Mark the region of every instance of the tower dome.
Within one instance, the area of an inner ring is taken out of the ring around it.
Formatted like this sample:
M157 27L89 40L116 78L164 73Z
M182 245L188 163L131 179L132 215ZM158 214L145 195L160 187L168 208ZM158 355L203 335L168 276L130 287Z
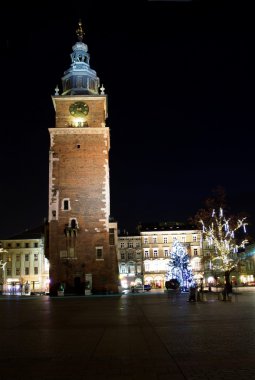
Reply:
M99 94L98 90L100 83L95 70L91 69L89 64L90 56L88 52L88 47L83 41L84 34L81 21L79 21L78 26L76 33L78 40L72 48L73 52L71 54L71 65L69 69L64 72L64 76L62 78L62 83L63 91L62 95L95 95Z

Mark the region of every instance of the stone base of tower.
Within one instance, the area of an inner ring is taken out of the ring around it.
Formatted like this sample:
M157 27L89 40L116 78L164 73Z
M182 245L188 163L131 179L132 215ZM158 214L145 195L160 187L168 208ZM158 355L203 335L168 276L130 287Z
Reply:
M64 290L64 295L85 295L85 293L98 294L115 294L119 293L119 285L118 272L117 259L115 247L110 247L109 252L103 260L99 261L85 261L84 258L81 260L77 259L58 259L57 262L52 259L50 269L50 296L57 296L59 290ZM89 293L85 291L89 289Z

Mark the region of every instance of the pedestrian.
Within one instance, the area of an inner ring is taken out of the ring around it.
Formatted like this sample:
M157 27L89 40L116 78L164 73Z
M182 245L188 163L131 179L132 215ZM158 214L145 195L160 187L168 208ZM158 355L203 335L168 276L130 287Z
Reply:
M189 289L189 297L188 301L191 302L196 302L197 300L197 288L196 284L192 284Z

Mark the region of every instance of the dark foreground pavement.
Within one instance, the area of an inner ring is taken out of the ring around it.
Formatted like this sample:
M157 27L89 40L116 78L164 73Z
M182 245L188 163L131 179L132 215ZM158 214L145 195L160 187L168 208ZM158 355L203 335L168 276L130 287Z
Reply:
M0 380L28 380L32 379L63 380L132 379L189 380L235 380L248 380L255 379L255 293L247 292L232 298L232 302L219 301L215 295L209 296L206 302L188 303L186 294L175 297L173 295L150 293L115 296L68 297L50 298L46 296L38 297L1 297L0 302L0 326L1 330L0 341L1 352L0 359Z

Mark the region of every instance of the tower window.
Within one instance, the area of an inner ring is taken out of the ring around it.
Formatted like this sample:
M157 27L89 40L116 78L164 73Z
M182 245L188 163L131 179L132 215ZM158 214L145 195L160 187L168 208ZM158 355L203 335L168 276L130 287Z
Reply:
M64 200L63 205L64 203L64 208L63 206L64 210L69 210L69 200Z
M96 260L103 260L103 247L96 247Z
M76 227L77 229L77 220L76 219L72 219L70 225L71 223L71 228L75 229Z
M65 211L67 211L71 210L70 199L68 198L64 198L61 203L61 209Z

